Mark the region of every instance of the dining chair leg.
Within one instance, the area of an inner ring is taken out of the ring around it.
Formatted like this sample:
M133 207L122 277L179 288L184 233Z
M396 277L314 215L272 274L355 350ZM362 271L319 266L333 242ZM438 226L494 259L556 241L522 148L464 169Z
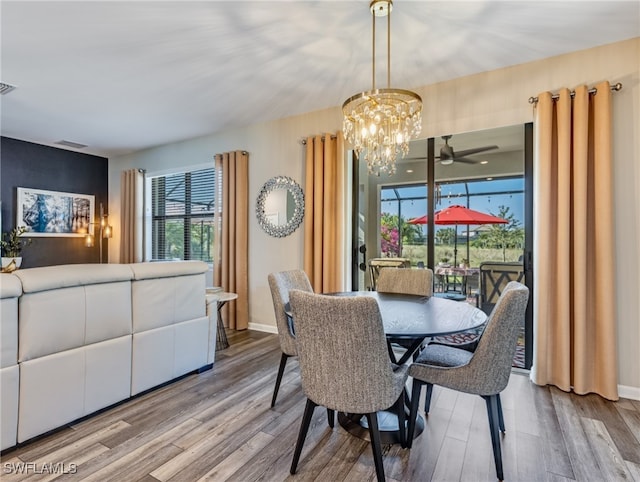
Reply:
M423 383L420 381L414 378L413 383L411 398L410 412L409 419L408 428L406 436L406 447L411 449L412 445L415 429L416 423L419 404L419 400Z
M427 387L425 401L425 407L424 412L425 410L425 415L428 415L430 409L430 405L432 394L433 388L433 384L429 383L426 383Z
M273 408L275 404L280 385L283 375L287 361L290 355L282 353L279 366L276 382L272 399L271 406Z
M335 411L331 409L327 408L328 423L331 428L334 428L335 420Z
M382 451L377 418L377 414L375 412L366 414L370 435L376 474L378 482L385 482L384 468L382 458Z
M398 362L394 352L393 349L392 343L389 341L387 341L387 346L390 359L393 364L398 364Z
M402 448L407 448L406 441L406 423L405 400L405 394L403 390L395 405L396 405L398 422L398 434L400 439L400 443Z
M301 453L315 408L318 405L309 399L307 399L306 405L294 453L292 464L290 470L291 475L295 474Z
M499 430L499 422L498 399L497 395L492 395L490 396L483 396L486 402L487 409L493 450L497 476L498 480L503 481L503 471L501 449Z
M497 394L497 400L498 414L499 426L500 430L503 434L506 432L505 428L504 419L501 401L500 394Z

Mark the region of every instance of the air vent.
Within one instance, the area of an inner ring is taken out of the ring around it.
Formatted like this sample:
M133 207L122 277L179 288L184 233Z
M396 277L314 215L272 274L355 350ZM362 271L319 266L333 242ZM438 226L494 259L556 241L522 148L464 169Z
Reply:
M87 145L65 140L61 140L61 141L56 142L56 144L77 149L82 149L87 147Z
M16 88L17 87L3 82L0 82L0 95L4 95L7 94Z

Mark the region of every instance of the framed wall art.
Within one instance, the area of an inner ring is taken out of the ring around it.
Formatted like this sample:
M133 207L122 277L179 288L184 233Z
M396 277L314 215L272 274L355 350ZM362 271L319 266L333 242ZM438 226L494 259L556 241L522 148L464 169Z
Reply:
M17 187L17 226L25 226L27 230L26 236L33 237L51 237L55 236L80 237L88 233L93 234L93 224L95 217L95 196L89 195Z

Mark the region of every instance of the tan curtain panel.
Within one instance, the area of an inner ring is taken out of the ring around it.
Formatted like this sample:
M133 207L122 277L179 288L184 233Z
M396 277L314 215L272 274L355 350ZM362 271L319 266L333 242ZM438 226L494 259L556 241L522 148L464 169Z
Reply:
M223 308L223 319L230 328L238 330L248 329L249 318L248 299L248 155L244 150L215 155L216 183L217 189L215 201L221 203L221 209L216 211L219 216L215 222L216 229L215 238L217 254L216 258L217 262L214 271L214 285L222 287L225 291L237 293L238 297L234 302L227 303Z
M144 227L144 173L139 169L132 169L121 172L121 216L120 239L120 263L131 263L143 261Z
M536 110L536 156L534 164L534 331L534 356L531 378L534 383L554 385L563 390L584 394L593 392L611 400L618 400L615 310L615 297L612 190L611 95L609 83L603 82L596 86L597 93L590 95L586 86L577 87L573 99L568 89L563 89L555 101L549 92L539 94Z
M344 236L343 227L345 171L343 161L344 139L341 131L334 136L329 135L309 137L306 143L306 162L304 234L304 268L315 291L326 293L344 290Z

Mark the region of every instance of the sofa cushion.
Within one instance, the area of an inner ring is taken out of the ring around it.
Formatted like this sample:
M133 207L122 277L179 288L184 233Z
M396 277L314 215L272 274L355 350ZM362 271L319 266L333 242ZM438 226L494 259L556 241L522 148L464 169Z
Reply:
M19 270L14 273L20 279L24 293L31 293L70 287L119 281L128 281L132 279L132 272L129 265L111 264L75 264L34 268Z
M20 316L19 331L20 343L18 357L21 362L62 351L130 334L132 329L131 312L131 286L129 281L123 281L97 285L79 286L24 294L20 299Z
M19 278L18 278L12 274L0 273L0 298L12 298L20 296L22 293L22 285Z
M17 364L18 342L18 297L22 292L22 286L19 279L12 275L4 273L0 275L0 363L0 368L4 368Z
M17 438L18 411L19 383L19 365L12 365L14 366L0 369L0 411L2 423L0 425L0 450L3 450L16 444Z
M17 364L18 356L18 298L4 298L0 300L0 368L2 368Z

